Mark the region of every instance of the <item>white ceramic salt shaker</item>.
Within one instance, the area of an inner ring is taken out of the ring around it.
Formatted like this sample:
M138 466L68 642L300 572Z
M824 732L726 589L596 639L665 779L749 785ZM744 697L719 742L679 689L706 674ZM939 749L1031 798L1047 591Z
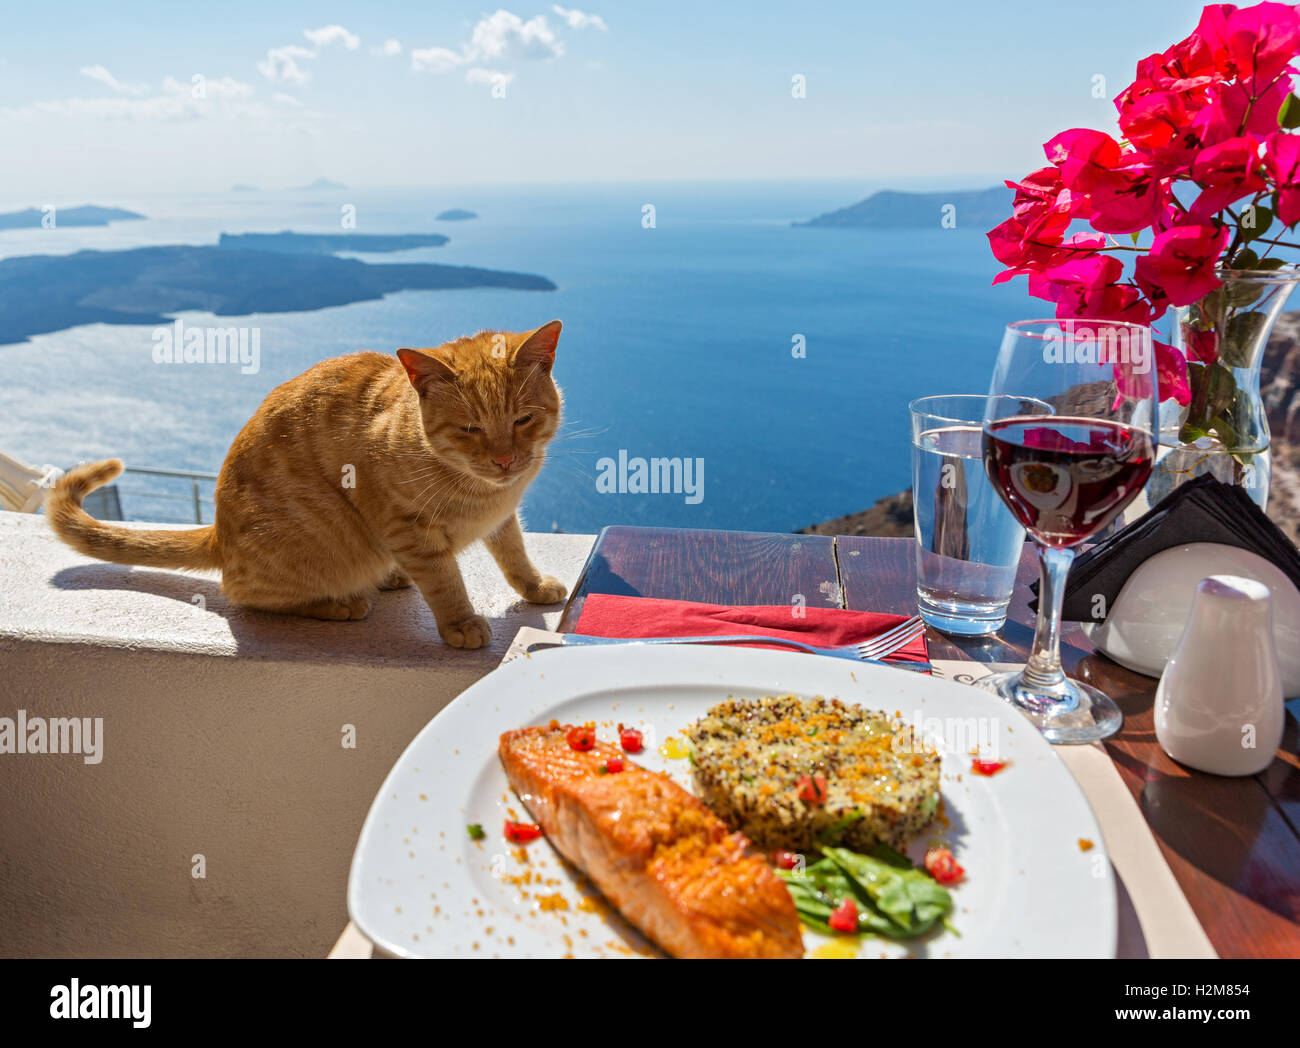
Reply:
M1155 695L1154 716L1157 739L1170 757L1187 766L1218 775L1241 776L1255 774L1270 764L1281 741L1285 714L1274 632L1270 589L1262 583L1242 576L1214 575L1200 581L1181 640L1167 664Z

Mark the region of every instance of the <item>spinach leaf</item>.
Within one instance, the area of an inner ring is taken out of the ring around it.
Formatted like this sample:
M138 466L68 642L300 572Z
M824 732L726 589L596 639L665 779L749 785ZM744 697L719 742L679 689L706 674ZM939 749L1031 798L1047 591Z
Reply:
M952 910L952 901L950 893L922 870L899 864L906 859L891 849L884 853L888 859L856 854L845 849L825 848L824 852L827 858L861 889L875 909L892 924L894 937L911 937L923 934Z

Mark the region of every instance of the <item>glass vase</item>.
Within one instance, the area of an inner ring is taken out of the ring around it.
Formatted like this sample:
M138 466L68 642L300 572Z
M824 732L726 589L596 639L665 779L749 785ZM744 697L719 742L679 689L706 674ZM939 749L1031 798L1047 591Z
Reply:
M1191 400L1186 406L1169 399L1160 403L1157 459L1144 496L1136 500L1122 518L1121 525L1136 519L1182 484L1205 473L1242 488L1263 509L1267 504L1271 476L1270 429L1260 392L1260 371L1265 349L1276 320L1300 277L1300 266L1283 266L1270 270L1218 270L1223 285L1193 304L1173 310L1172 341L1187 360Z

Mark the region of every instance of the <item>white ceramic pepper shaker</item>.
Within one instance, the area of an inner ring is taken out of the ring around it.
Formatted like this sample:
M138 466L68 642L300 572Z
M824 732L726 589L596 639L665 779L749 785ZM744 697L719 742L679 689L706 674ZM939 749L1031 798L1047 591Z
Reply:
M1270 764L1282 739L1285 712L1274 634L1270 588L1251 578L1217 574L1199 582L1183 635L1161 678L1155 698L1154 715L1157 739L1168 755L1184 765L1221 776L1243 776L1258 773Z

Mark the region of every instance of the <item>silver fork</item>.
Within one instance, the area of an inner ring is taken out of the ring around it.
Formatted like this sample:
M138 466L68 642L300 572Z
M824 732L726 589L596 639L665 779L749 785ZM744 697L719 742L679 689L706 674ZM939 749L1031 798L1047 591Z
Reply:
M883 663L883 658L898 651L924 632L925 624L917 617L913 617L884 634L862 643L836 647L819 647L786 638L761 634L683 636L677 637L611 638L574 634L561 634L557 642L543 641L529 645L527 650L550 646L579 647L627 644L650 645L677 644L696 644L767 643L789 647L815 654L872 664L888 665L892 667L926 672L931 668L929 662Z

